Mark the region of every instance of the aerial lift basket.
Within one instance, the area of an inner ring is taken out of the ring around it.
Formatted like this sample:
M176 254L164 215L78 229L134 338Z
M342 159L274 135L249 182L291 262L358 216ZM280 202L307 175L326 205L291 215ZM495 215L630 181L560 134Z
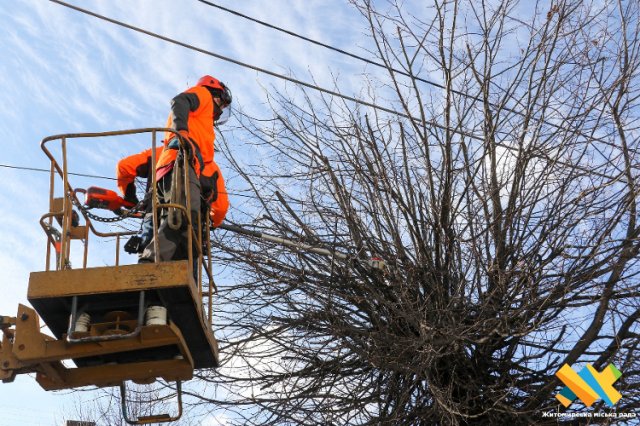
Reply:
M45 271L30 274L27 298L32 307L20 304L16 316L0 316L0 380L11 383L18 373L35 373L37 382L46 390L66 389L87 386L120 386L124 419L131 424L173 421L180 417L182 410L182 393L181 382L192 378L194 369L214 368L218 366L218 347L211 327L213 284L208 241L205 245L186 213L189 256L185 260L127 265L120 265L120 239L132 236L133 232L100 232L85 209L73 209L83 205L77 194L86 192L73 187L69 180L67 153L69 140L150 133L154 165L157 133L174 130L161 128L102 133L57 135L42 140L42 148L51 161L50 186L50 210L40 221L48 240ZM177 382L178 414L173 416L166 414L132 418L127 414L125 382L150 383L159 378ZM87 263L90 235L115 242L115 258L113 266L88 267ZM96 207L110 207L115 194L93 190L86 197ZM83 259L72 267L70 256L72 241L82 243ZM61 141L62 161L57 161L45 145L52 141ZM151 210L154 215L154 236L158 230L157 213L161 207L152 193ZM53 183L62 179L61 196L57 196ZM172 208L187 213L189 206L171 204ZM52 335L42 333L40 319L48 327ZM149 318L150 312L162 312L159 317ZM207 216L202 225L209 227ZM203 275L210 279L203 285Z

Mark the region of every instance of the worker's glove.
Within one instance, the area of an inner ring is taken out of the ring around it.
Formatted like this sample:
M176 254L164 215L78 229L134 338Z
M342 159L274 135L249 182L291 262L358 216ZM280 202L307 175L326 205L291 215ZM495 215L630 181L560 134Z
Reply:
M198 168L201 173L204 168L204 164L202 156L200 151L195 141L189 136L189 132L186 130L179 130L178 132L185 141L185 150L186 158L194 165L194 169ZM167 147L171 149L178 149L180 145L177 137L175 137L169 141Z
M194 143L193 142L190 138L189 136L189 132L186 130L177 131L184 141L187 149L188 150L190 149L190 145ZM181 144L178 137L174 135L170 140L167 145L167 148L172 149L179 149L181 145Z
M189 132L185 130L181 130L178 132L184 141L184 145L188 155L193 151L193 144L195 143L189 136ZM182 146L177 136L175 136L167 143L167 148L172 149L178 149Z
M142 238L137 235L133 235L127 242L124 247L125 252L132 254L139 253L141 253L144 249L144 247L142 243Z
M187 130L179 130L178 132L184 141L185 142L184 146L189 157L192 155L195 150L194 148L195 142L191 139ZM173 138L168 145L169 148L178 149L180 145L178 138Z

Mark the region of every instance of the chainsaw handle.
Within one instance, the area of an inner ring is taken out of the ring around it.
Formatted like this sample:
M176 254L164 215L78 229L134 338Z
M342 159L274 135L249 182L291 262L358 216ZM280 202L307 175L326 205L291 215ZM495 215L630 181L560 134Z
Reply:
M85 201L86 203L86 198L87 190L83 188L77 188L75 189L74 190L74 194L76 198L78 198L77 195L79 193L83 194L85 199L84 199L82 203L83 205Z

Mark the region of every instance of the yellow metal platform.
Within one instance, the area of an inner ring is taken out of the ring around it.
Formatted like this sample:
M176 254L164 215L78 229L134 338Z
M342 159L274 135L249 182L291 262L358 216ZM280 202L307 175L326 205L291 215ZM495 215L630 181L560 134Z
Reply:
M139 293L144 290L146 305L160 305L167 308L169 320L181 331L196 369L218 367L218 347L210 325L206 320L201 298L189 270L187 261L167 262L39 272L30 273L28 300L57 339L64 339L68 330L73 296L77 296L78 310L89 313L92 323L108 322L114 311L129 313L131 317L137 317ZM142 348L125 352L75 358L74 362L80 367L133 362L167 360L179 354L174 346L149 348Z

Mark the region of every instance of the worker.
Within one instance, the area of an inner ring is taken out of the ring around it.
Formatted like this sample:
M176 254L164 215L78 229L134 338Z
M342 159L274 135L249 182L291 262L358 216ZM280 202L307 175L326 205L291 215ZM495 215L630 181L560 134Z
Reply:
M150 181L149 176L149 172L151 169L152 149L148 149L136 154L131 155L122 159L118 162L116 171L117 185L123 195L124 200L136 204L139 202L137 196L135 182L136 177L147 179L147 187L145 192L149 190ZM161 146L156 149L156 161L164 149L164 146Z
M198 223L198 212L209 214L214 227L220 226L225 217L229 204L222 175L214 160L215 124L232 102L231 92L226 85L213 77L206 75L200 79L196 85L173 98L167 127L176 130L186 144L186 153L179 150L180 144L174 132L166 132L162 147L156 149L156 176L158 197L161 203L178 203L185 206L184 189L179 194L172 190L172 183L176 161L181 156L180 162L188 169L191 205L191 220L195 227ZM186 259L188 254L186 220L180 217L171 216L166 208L161 213L158 234L159 257L161 261ZM135 182L136 177L148 178L151 167L151 148L123 159L117 165L117 174L118 186L126 200L136 203ZM155 258L154 243L152 239L152 218L150 202L143 223L142 239L139 250L141 262L152 262Z

